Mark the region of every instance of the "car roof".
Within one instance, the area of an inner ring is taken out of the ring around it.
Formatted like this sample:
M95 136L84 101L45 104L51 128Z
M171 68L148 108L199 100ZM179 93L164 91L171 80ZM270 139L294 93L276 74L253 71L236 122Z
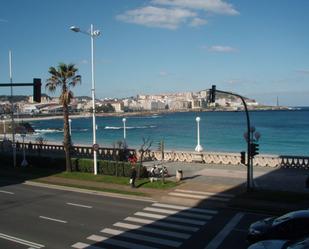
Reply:
M289 214L294 218L309 218L309 210L297 210L299 211L294 211Z

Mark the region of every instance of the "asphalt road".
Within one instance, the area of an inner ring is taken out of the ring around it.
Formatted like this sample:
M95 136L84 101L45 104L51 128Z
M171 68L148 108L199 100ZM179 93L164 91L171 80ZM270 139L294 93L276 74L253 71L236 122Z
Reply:
M257 214L249 213L244 210L235 210L224 208L202 208L198 207L187 209L180 204L171 206L163 203L155 203L101 196L30 186L22 184L4 186L0 188L0 249L39 248L51 248L55 249L70 248L86 248L90 249L103 248L130 248L139 249L172 248L230 249L235 248L244 249L248 246L245 240L247 229L251 222L267 216L267 214Z

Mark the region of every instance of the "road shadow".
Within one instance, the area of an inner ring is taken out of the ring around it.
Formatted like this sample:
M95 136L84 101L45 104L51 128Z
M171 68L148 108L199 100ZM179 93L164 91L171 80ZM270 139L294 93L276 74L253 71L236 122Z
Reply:
M281 167L269 169L254 166L254 187L250 192L247 188L246 176L247 172L245 166L237 165L229 165L222 167L215 177L214 172L215 165L203 165L211 171L204 171L198 168L198 172L204 172L205 174L194 174L191 168L187 173L184 168L184 184L170 192L164 202L162 201L150 204L109 227L103 228L97 236L90 235L82 241L99 248L116 248L120 247L131 248L192 248L192 241L194 241L194 248L204 248L215 237L221 232L222 228L227 222L221 214L227 207L237 213L241 214L240 223L246 224L246 229L255 218L248 219L245 213L261 213L259 217L257 214L256 218L282 214L292 210L305 209L309 207L309 192L306 188L307 168L282 164ZM234 239L230 237L224 242L226 247L218 248L235 248L244 249L248 247L246 240L246 230L236 230L241 239ZM186 205L185 198L196 201L194 205ZM191 184L192 190L184 188L185 184ZM174 198L178 198L178 202L170 202ZM186 173L190 176L185 177Z

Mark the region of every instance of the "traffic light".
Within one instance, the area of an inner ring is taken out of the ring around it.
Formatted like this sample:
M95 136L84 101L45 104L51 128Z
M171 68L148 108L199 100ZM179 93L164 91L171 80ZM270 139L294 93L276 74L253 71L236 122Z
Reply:
M41 101L41 79L37 78L34 78L33 81L33 101L40 103Z
M247 152L243 151L239 153L241 153L241 164L246 164L246 153Z
M214 85L212 85L212 87L209 91L208 101L211 103L215 103L216 93L216 86Z
M255 143L251 143L250 146L250 155L253 159L254 157L254 156L259 154L259 144Z

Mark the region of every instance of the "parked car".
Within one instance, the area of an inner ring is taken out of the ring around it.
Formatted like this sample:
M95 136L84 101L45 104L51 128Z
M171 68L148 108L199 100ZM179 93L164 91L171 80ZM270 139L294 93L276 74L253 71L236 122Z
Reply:
M270 240L260 241L256 243L251 245L248 249L309 249L309 237L306 237L306 238L299 240L294 241L282 240Z
M298 211L294 211L278 217L272 217L261 220L254 223L250 225L247 237L247 240L251 243L263 240L272 239L277 239L290 240L299 239L304 237L308 235L309 237L309 210L300 210Z

